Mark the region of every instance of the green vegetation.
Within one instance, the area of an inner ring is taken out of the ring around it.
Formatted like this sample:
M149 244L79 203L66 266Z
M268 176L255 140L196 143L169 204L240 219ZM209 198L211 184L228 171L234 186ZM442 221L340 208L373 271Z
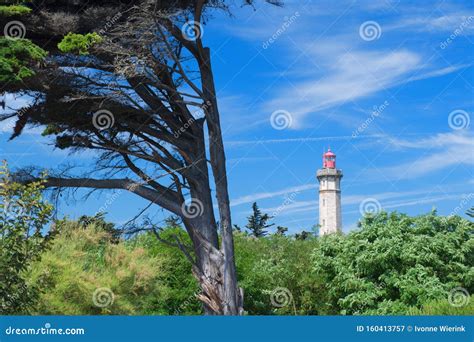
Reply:
M273 218L267 214L263 214L255 201L252 206L252 214L248 218L248 222L246 227L252 235L258 238L263 237L268 234L268 229L275 224L269 224L268 221Z
M42 234L42 230L49 222L53 207L41 201L41 193L42 187L41 182L36 182L26 186L11 182L5 163L0 172L1 181L0 192L0 314L23 314L30 313L35 305L39 291L38 287L30 284L29 279L25 276L25 272L34 261L40 258L47 246L53 234Z
M0 16L6 16L6 17L10 16L23 15L27 14L31 12L31 9L25 6L21 5L0 5Z
M94 224L83 227L76 223L64 221L57 223L56 228L60 231L50 250L44 253L41 260L31 267L29 275L30 281L37 286L43 288L37 308L37 312L43 314L64 314L69 315L92 314L119 314L126 315L149 314L166 314L164 303L167 297L168 288L163 280L163 273L164 263L168 260L154 256L148 251L140 247L131 248L125 243L115 244L111 235ZM105 290L105 298L93 298Z
M335 235L322 237L320 245L312 254L314 270L323 279L328 310L333 313L352 314L404 314L412 307L420 308L426 303L445 298L450 289L463 286L470 294L474 292L474 228L472 223L459 217L440 217L433 212L427 215L414 217L396 213L381 213L373 217L369 215L362 219L360 229L345 236Z
M27 77L33 76L35 74L31 67L32 64L41 62L47 55L45 51L28 40L19 38L11 39L4 37L0 37L0 82L15 81L19 81Z
M100 43L102 39L99 34L94 32L92 33L82 34L70 33L66 35L58 45L59 51L66 53L76 53L80 55L89 55L89 48L95 44Z
M346 235L332 235L319 238L309 232L305 238L285 235L285 229L278 229L276 233L259 238L247 233L235 231L236 261L240 285L244 290L244 308L249 315L339 315L344 314L468 315L474 313L474 298L468 296L474 292L474 227L472 223L457 216L440 218L435 212L416 217L395 213L383 213L362 218L359 229ZM196 295L199 291L198 284L192 275L190 263L179 249L160 242L153 232L143 232L127 238L122 237L114 225L105 221L103 214L80 217L79 221L59 220L48 227L52 208L40 198L41 182L27 186L11 183L8 171L3 168L0 207L0 261L0 303L3 314L55 314L78 315L105 314L138 315L198 315L203 313ZM189 246L190 240L176 218L170 218L159 234L161 239L172 241L175 236Z

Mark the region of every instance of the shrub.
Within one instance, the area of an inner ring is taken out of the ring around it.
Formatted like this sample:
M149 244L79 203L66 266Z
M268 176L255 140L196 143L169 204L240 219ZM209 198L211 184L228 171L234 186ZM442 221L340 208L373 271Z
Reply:
M339 235L321 237L320 247L314 250L312 254L314 269L326 284L324 292L326 296L328 311L334 314L406 314L412 308L421 308L425 303L446 298L449 291L458 286L465 287L471 294L474 289L474 254L473 223L458 217L438 217L435 212L430 214L416 217L409 217L403 214L383 212L375 216L367 216L362 219L360 229L345 236Z
M277 235L273 235L263 238L254 238L241 233L236 233L235 240L237 272L239 279L239 285L244 289L244 308L249 315L269 315L273 314L288 315L298 315L322 314L320 301L322 286L317 276L311 270L311 262L309 257L313 249L317 248L318 242L314 237L306 240L297 240L291 237Z
M59 231L51 250L44 253L41 261L34 264L30 275L31 281L45 289L39 298L38 314L86 315L99 314L120 314L125 315L148 314L167 314L166 301L170 291L165 284L164 259L153 255L147 250L141 247L133 247L123 242L115 244L110 233L92 224L85 228L74 222L62 221L56 226Z
M31 263L39 259L42 253L46 249L53 234L43 234L42 231L49 222L52 211L52 206L43 201L41 195L42 186L40 182L23 185L12 182L5 163L0 172L1 179L0 194L0 314L25 314L33 311L39 292L39 287L29 283L25 275Z

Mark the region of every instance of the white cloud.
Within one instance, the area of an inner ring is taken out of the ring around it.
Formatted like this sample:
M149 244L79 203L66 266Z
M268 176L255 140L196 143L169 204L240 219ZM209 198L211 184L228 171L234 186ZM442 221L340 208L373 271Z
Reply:
M248 145L265 144L291 143L306 142L329 141L346 141L356 139L366 139L381 138L385 136L381 134L374 134L372 135L360 135L355 138L351 135L343 136L335 136L313 137L298 138L276 139L248 140L225 141L225 145L231 147L235 147Z
M305 184L283 189L278 191L272 192L262 192L244 196L231 200L231 206L235 206L243 204L248 203L256 202L258 200L271 198L283 195L302 192L307 190L316 188L318 186L315 184Z
M392 24L384 26L384 31L397 30L413 30L419 32L442 33L448 33L457 30L461 34L469 35L474 33L474 13L461 13L448 13L447 14L435 17L428 15L416 15L418 16L409 15Z
M383 208L388 209L419 204L437 202L443 200L447 200L461 198L463 193L451 194L456 191L453 189L447 189L440 188L436 189L424 189L415 191L393 192L372 193L352 195L345 195L341 197L343 207L358 205L368 198L375 198L376 200L381 202ZM305 212L318 212L318 201L316 199L309 201L299 201L282 206L277 207L263 208L262 211L267 212L278 212L279 215L286 215ZM344 211L345 214L357 213L360 210L358 209L351 211ZM397 201L386 202L386 200L393 200L398 199Z
M391 145L397 148L416 149L422 149L427 150L420 157L401 164L384 168L380 170L386 177L399 180L404 179L416 178L433 172L459 165L466 165L470 166L474 165L474 135L463 132L458 133L442 133L428 138L410 141L394 138L387 140Z
M306 116L343 103L372 95L382 90L390 88L398 83L411 72L417 70L421 63L421 58L418 54L405 50L401 50L393 52L381 51L374 52L354 51L342 50L330 55L327 49L325 53L329 54L324 57L330 59L327 72L325 77L313 75L310 79L294 83L293 87L288 87L277 92L273 99L266 104L267 112L271 112L277 109L284 109L292 113L293 123L292 127L297 129L302 127Z

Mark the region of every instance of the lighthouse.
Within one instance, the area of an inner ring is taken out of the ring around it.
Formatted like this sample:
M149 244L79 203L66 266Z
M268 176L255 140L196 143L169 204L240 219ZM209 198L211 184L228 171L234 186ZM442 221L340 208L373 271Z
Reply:
M319 217L320 235L332 234L333 233L340 232L342 228L341 205L341 192L340 183L343 175L342 170L336 169L336 155L329 149L323 155L323 163L322 168L317 171L317 178L319 182Z

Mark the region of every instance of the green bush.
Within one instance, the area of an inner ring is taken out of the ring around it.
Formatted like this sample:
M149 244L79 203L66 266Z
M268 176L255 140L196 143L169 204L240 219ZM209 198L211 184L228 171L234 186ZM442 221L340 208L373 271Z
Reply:
M71 53L76 53L80 55L89 55L89 48L95 44L99 43L103 40L98 33L92 32L94 33L80 34L72 33L68 33L58 45L59 50L66 53L70 52Z
M460 286L473 293L474 287L474 254L473 223L458 217L438 217L434 212L428 215L413 217L396 213L383 213L363 218L360 229L345 236L339 235L326 236L321 239L319 248L315 249L312 256L314 269L325 283L324 293L326 298L328 312L335 314L406 314L412 308L420 308L426 303L445 298L451 289Z
M409 315L474 315L474 296L470 296L465 299L466 304L455 306L446 299L437 300L429 302L423 304L421 308L410 308L407 313Z
M264 315L279 314L283 315L320 314L324 312L320 310L322 304L320 300L323 287L317 276L311 271L312 267L309 256L312 250L318 246L318 239L297 240L292 237L273 235L263 238L254 238L241 233L236 233L235 240L237 271L239 282L244 291L244 308L249 315Z
M473 224L459 217L438 217L433 213L415 218L396 213L382 213L373 217L363 217L360 229L345 235L333 235L316 238L311 236L304 240L278 234L257 238L235 231L236 260L239 283L244 291L244 309L248 315L404 314L410 315L431 314L461 315L474 313L473 299L459 307L451 305L448 300L449 293L458 286L473 294ZM43 253L42 258L30 267L28 283L43 288L37 308L37 314L113 314L135 315L146 314L183 315L198 315L203 313L200 302L196 298L199 288L191 272L191 265L180 250L161 242L150 232L142 233L128 239L118 238L116 229L101 218L83 216L79 222L61 221L55 224L57 234L51 248ZM174 242L174 235L190 247L190 242L186 232L175 223L159 232L162 239ZM112 291L114 302L102 307L93 302L94 292L104 288Z
M22 15L27 14L31 12L31 9L25 6L21 5L7 5L9 6L4 5L0 5L0 16L4 16L8 17L9 16Z
M149 252L151 256L157 257L164 260L162 267L162 281L166 284L168 293L163 303L166 314L173 315L199 315L203 313L201 305L196 296L199 292L199 287L196 280L191 272L191 264L184 255L178 248L167 245L157 240L153 233L148 232L140 235L127 242L130 246L143 248ZM178 236L180 240L190 247L190 241L188 236L182 228L176 226L172 226L165 229L160 233L160 237L168 241L174 241L173 236Z
M43 254L42 259L33 265L30 276L31 282L43 288L38 305L38 314L57 314L76 315L109 314L135 315L140 314L169 314L165 303L171 290L166 286L164 270L165 260L158 256L154 256L147 250L141 247L132 247L125 243L113 243L113 237L107 232L93 225L89 225L85 228L74 222L61 221L55 226L59 231L51 249Z
M40 258L47 247L53 234L43 234L42 231L51 218L52 206L43 201L41 194L42 182L36 182L25 186L12 181L5 163L0 172L1 179L0 190L0 314L23 314L30 313L34 308L39 292L39 287L31 284L25 274L33 262Z
M32 76L35 74L31 66L40 62L48 55L45 51L27 39L11 39L4 37L0 37L0 82L9 82L20 81L25 78Z

